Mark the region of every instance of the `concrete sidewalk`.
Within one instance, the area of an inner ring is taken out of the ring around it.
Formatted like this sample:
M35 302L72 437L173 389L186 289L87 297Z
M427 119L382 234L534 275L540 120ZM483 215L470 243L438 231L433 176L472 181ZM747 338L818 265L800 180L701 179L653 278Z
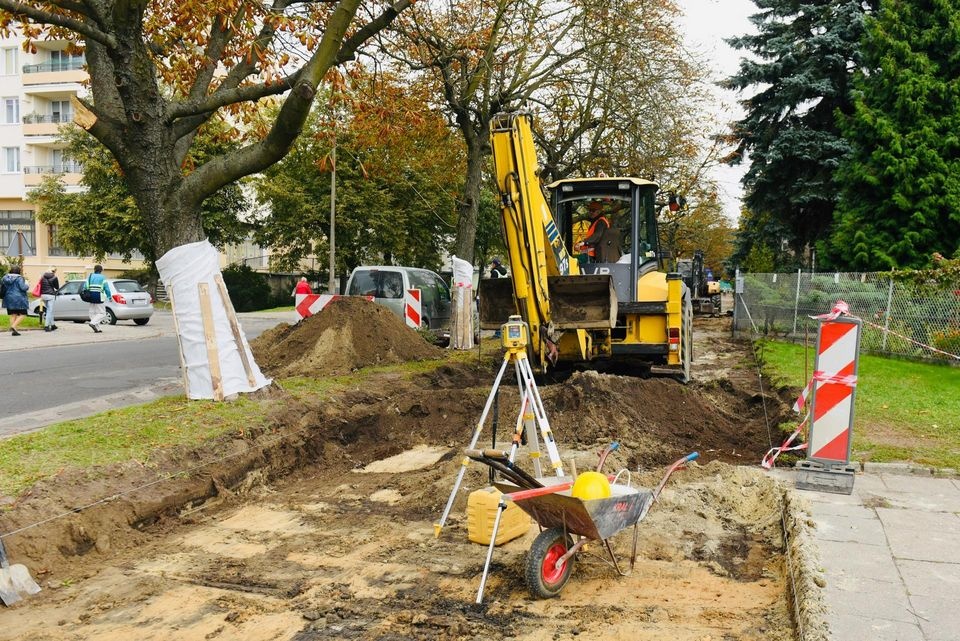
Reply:
M827 620L833 641L953 641L960 638L960 514L960 479L934 476L929 469L911 475L906 465L868 465L866 473L856 475L853 495L846 495L794 490L811 502L816 529L814 533L826 582L824 600L828 609ZM778 469L775 474L794 487L794 474L790 469Z
M115 325L101 325L101 333L95 333L87 323L75 323L71 321L62 321L57 323L58 330L46 332L41 328L20 328L20 336L12 336L8 329L0 330L0 352L7 351L82 344L103 343L121 340L137 340L161 336L172 331L172 319L169 323L171 330L156 321L163 312L157 312L151 318L150 325L138 326L128 321L123 321Z

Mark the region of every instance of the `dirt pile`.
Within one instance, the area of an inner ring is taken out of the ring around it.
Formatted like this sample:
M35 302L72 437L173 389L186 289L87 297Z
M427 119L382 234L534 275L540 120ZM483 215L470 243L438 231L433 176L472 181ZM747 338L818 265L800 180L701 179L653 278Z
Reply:
M251 342L251 348L258 364L267 374L277 377L302 376L323 376L346 373L368 366L442 357L444 351L431 345L388 309L361 298L346 297L333 300L321 312L294 325L283 323L261 335Z

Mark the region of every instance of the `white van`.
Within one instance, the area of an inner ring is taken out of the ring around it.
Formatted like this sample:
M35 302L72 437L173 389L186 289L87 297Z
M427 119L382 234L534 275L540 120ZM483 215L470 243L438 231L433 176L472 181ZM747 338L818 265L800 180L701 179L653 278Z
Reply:
M451 304L451 296L449 288L440 276L433 271L417 268L397 266L362 266L354 269L349 278L346 288L346 295L373 296L376 302L389 308L400 317L404 319L404 292L409 289L419 289L421 293L421 326L448 335L450 326Z

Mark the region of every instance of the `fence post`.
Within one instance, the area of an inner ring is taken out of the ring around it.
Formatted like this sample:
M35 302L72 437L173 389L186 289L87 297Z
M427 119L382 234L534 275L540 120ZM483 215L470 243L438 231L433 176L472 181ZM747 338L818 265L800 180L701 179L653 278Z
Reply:
M732 326L732 337L736 338L738 330L738 291L740 288L740 272L739 268L735 268L734 291L733 319Z
M891 276L888 291L888 297L886 307L884 328L881 351L886 351L887 347L887 338L889 330L889 326L891 313L892 296L894 284L892 277Z
M793 330L792 335L796 335L797 329L798 306L800 286L801 270L802 269L798 268L797 273L797 282L795 300L794 321L793 326Z

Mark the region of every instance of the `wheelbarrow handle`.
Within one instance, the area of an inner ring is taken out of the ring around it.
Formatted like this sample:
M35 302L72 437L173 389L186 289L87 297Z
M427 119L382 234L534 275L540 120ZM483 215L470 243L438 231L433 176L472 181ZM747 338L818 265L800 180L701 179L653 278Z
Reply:
M667 470L663 478L653 492L653 500L656 501L672 473L683 467L688 463L693 461L700 457L698 452L693 452L673 463Z

